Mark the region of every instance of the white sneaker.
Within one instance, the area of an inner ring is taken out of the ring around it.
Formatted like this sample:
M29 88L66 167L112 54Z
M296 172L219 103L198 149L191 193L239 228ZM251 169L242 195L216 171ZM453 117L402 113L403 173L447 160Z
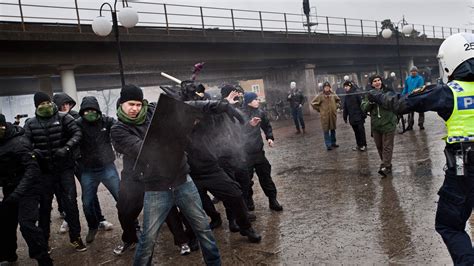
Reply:
M59 232L59 233L63 234L69 231L69 227L67 222L65 221L63 221L60 227Z
M185 256L190 254L191 252L191 250L188 244L184 243L186 244L182 244L180 248L180 252L181 256Z
M105 220L106 221L101 221L99 224L99 228L100 230L109 231L113 229L113 224Z

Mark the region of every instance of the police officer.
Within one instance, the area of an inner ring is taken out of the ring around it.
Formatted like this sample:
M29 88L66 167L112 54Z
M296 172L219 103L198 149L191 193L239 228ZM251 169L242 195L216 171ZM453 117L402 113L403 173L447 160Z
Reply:
M474 250L469 236L465 231L465 226L474 206L474 57L474 33L458 33L447 38L441 45L439 49L438 57L445 85L439 85L427 86L414 92L409 95L401 97L397 94L382 94L374 91L369 94L369 100L385 105L389 108L401 114L413 112L435 111L445 122L447 129L446 145L445 149L446 161L445 181L438 193L440 197L438 203L435 224L436 230L442 237L455 264L470 265L474 264Z

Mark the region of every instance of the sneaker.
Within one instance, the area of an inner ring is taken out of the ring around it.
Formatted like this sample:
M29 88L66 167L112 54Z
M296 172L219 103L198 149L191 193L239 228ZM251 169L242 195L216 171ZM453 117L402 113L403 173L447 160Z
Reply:
M424 130L425 129L423 125L420 125L419 128L420 130Z
M113 229L113 224L105 220L99 223L99 225L98 229L106 231L109 231Z
M95 237L98 231L97 229L89 229L88 233L86 237L86 243L92 243L95 239Z
M229 222L229 230L232 232L239 232L240 230L240 228L236 223L235 219L231 220Z
M358 149L361 151L366 151L366 146L363 146Z
M59 232L59 233L64 234L69 231L69 227L67 222L65 221L63 221L60 227Z
M249 242L254 243L258 243L260 242L262 237L252 228L247 228L249 229L242 229L240 230L240 234L243 236L247 236Z
M183 256L189 255L191 252L191 250L189 246L187 245L189 244L184 243L186 244L182 244L180 247L180 255Z
M70 243L74 248L76 251L81 252L86 251L87 249L87 248L84 244L81 238L80 237L78 238L74 241Z
M391 172L391 167L381 167L379 171L378 172L382 177L383 178L388 176Z
M188 246L189 246L191 251L195 251L199 250L199 243L197 239L197 238L194 237L194 238L189 241Z
M352 148L352 151L357 151L361 149L357 146L356 146Z
M328 151L332 150L332 148L333 147L329 146L327 148Z
M121 255L127 251L129 250L133 250L135 248L136 244L135 242L131 242L131 243L124 242L116 247L113 251L114 254L117 255Z
M64 211L59 213L59 217L62 219L66 219L65 218L66 215Z
M278 211L282 211L283 209L283 208L279 203L276 198L269 198L269 207L271 210Z
M336 144L332 144L331 146L335 148L338 148L340 146Z

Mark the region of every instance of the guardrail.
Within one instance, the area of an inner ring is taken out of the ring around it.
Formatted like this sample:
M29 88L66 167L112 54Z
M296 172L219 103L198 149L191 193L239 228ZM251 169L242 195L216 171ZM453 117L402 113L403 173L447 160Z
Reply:
M203 36L209 30L220 30L231 31L236 35L241 31L260 31L262 37L266 37L264 32L270 31L283 33L287 35L297 33L308 34L307 29L304 25L306 17L301 14L209 7L159 3L144 1L128 1L138 11L140 20L137 26L163 28L170 34L171 29L189 29L202 31ZM77 25L78 32L82 33L81 25L90 25L95 17L99 15L99 6L95 7L96 3L83 3L79 5L78 0L61 0L61 6L27 3L23 0L0 2L0 22L21 22L22 31L28 31L26 23L52 23ZM360 36L379 36L382 29L381 21L325 16L316 16L312 15L310 20L318 25L313 26L310 36L316 34L330 34ZM431 38L443 38L458 32L474 32L469 29L417 24L413 24L415 31L412 36ZM133 29L129 29L129 34L133 34Z

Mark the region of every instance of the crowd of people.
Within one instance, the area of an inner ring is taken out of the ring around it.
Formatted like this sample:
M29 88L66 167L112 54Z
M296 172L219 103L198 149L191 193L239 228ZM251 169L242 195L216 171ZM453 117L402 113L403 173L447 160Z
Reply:
M208 265L221 265L221 256L212 230L223 225L221 216L212 202L223 201L230 232L240 232L250 243L259 243L263 237L251 226L255 220L253 194L253 177L255 172L271 210L279 212L284 209L277 199L277 189L271 174L271 165L265 155L265 141L271 149L275 144L271 123L260 106L257 94L242 91L231 85L221 86L222 100L207 100L202 86L185 80L178 91L166 87L158 103L150 103L145 99L141 88L132 84L122 87L117 105L117 120L103 114L96 98L89 96L83 98L78 112L71 110L77 103L65 93L58 93L51 97L42 91L34 94L35 117L28 119L23 128L7 122L5 116L0 113L0 181L4 197L0 204L0 245L0 261L13 262L18 261L16 231L18 224L29 249L29 255L41 265L53 265L49 243L52 205L54 194L65 221L61 226L61 231L69 233L69 241L73 249L81 253L94 241L99 229L110 229L112 225L103 216L97 194L99 183L104 184L116 202L118 217L122 230L122 241L112 252L118 256L135 249L133 265L151 265L157 237L161 225L166 222L182 255L201 249L204 262ZM370 115L372 136L381 161L378 172L383 178L391 174L395 131L398 114L410 114L408 130L413 130L414 112L420 112L419 129L424 130L422 112L435 111L445 120L448 131L446 142L446 178L439 192L440 197L436 218L436 229L442 237L455 264L474 264L474 253L471 241L464 228L473 208L474 122L474 49L464 49L462 44L467 41L474 44L474 34L460 33L447 38L440 47L439 57L445 84L426 86L416 67L412 67L401 95L383 83L383 77L377 74L369 77L370 91L360 93L356 84L348 79L343 85L346 95L342 106L344 123L349 122L354 132L356 146L352 149L363 153L367 148L364 120ZM337 109L341 101L331 88L330 83L324 82L322 91L309 103L319 114L327 151L338 147L336 140ZM290 103L297 134L306 133L302 112L305 98L292 81L287 99ZM81 185L83 207L88 229L85 245L82 239L75 177ZM173 131L165 134L153 125L174 118ZM158 149L147 150L147 140L158 136L165 137L156 141ZM123 155L123 168L120 176L115 165L116 153ZM182 112L167 113L161 99L169 105L177 105ZM139 222L139 216L143 211L143 221Z

